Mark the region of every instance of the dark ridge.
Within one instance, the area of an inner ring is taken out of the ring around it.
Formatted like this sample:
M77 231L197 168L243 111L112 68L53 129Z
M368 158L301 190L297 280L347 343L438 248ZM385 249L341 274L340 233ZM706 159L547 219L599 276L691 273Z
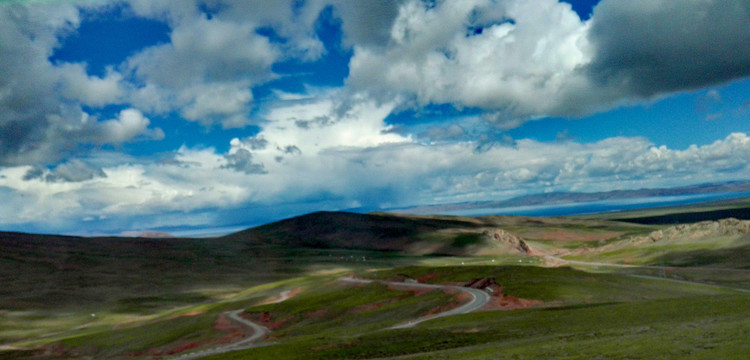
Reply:
M708 211L684 213L679 213L654 216L631 218L617 218L613 220L646 225L664 225L673 224L692 223L704 221L714 221L729 218L736 218L742 220L750 220L750 208L742 208L738 209L728 209Z
M300 247L361 249L401 251L410 243L417 240L418 235L445 229L463 228L467 229L480 227L483 223L449 217L428 217L402 216L382 213L362 214L339 212L315 212L227 235L224 239L242 240L260 243Z

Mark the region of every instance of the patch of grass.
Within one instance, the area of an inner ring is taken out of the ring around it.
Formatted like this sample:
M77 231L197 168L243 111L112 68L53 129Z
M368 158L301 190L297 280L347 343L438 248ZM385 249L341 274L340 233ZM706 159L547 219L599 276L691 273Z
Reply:
M494 359L499 357L525 359L550 358L628 358L635 359L696 357L701 358L743 358L750 350L750 345L745 341L750 332L750 307L747 296L735 295L722 295L658 300L558 309L533 309L504 312L475 313L437 319L417 328L376 332L359 336L342 338L329 337L322 333L318 337L286 342L282 345L224 354L206 359L355 359L395 357L413 359Z
M482 241L482 235L475 233L471 233L469 234L463 234L456 236L451 244L452 247L462 248L471 245L476 245Z
M213 324L219 312L213 311L193 316L185 316L169 319L162 319L134 327L107 330L65 339L61 343L64 347L75 348L85 348L94 349L95 355L102 357L110 357L129 352L139 352L169 344L179 340L188 341L198 341L213 335Z
M418 318L431 309L452 302L453 296L439 291L431 291L416 296L410 291L389 289L385 284L373 283L362 285L354 285L332 282L307 290L288 300L280 303L256 306L245 311L258 317L264 314L269 314L272 321L284 324L278 329L274 330L274 338L304 335L312 335L324 332L331 334L348 334L379 330L409 319Z
M149 296L125 298L117 300L112 311L120 313L148 313L154 310L168 307L183 306L189 304L194 304L203 302L212 299L204 294L189 292L191 293L169 294L165 294L158 296Z
M556 301L565 304L644 300L715 293L716 290L644 279L637 279L614 274L590 273L566 267L556 268L543 268L532 266L450 266L441 268L423 267L412 267L393 269L377 272L377 278L384 279L400 274L404 274L414 278L435 274L429 281L434 283L453 282L467 282L473 279L488 277L494 277L503 288L504 293L522 298L540 300L550 302Z

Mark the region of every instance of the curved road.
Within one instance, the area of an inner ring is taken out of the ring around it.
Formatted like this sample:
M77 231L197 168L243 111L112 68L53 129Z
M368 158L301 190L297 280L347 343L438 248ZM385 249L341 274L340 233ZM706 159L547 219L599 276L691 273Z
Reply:
M448 289L467 293L472 296L472 300L456 308L436 314L409 321L392 327L390 329L408 328L413 327L422 322L433 319L452 315L469 313L478 309L485 305L490 299L490 295L482 290L457 286L415 283L407 283L361 279L346 277L338 280L351 283L368 283L377 282L390 285L396 287L406 287L413 288L415 287L433 289ZM219 347L204 350L173 357L171 359L188 360L244 349L279 344L275 342L254 343L266 336L270 331L264 327L239 316L244 310L235 310L223 313L231 320L253 330L253 335L238 342ZM289 296L289 292L287 291L281 294L281 301L286 300Z
M207 356L219 354L244 349L273 345L278 343L273 342L263 343L253 343L256 341L266 336L270 331L266 328L250 321L239 316L244 310L236 310L223 313L225 315L231 320L251 329L254 333L249 337L238 342L219 347L204 350L173 357L173 359L186 360L195 359Z
M448 289L471 294L472 300L465 304L453 309L436 314L408 321L404 323L391 327L390 329L397 329L413 327L422 322L441 317L472 312L480 308L490 301L490 294L482 290L458 286L433 284L394 282L362 279L346 277L338 280L351 283L368 283L377 282L397 287L403 287L412 288L417 287L431 289Z

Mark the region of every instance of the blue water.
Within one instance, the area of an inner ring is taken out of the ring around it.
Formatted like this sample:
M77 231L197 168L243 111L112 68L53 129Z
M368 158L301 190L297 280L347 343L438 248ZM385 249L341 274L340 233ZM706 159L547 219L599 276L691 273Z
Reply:
M531 216L555 216L576 215L628 210L668 206L684 205L712 201L746 197L750 197L750 192L725 192L719 193L696 194L677 196L664 196L595 201L559 204L496 208L481 208L444 212L440 214L463 216L508 215Z

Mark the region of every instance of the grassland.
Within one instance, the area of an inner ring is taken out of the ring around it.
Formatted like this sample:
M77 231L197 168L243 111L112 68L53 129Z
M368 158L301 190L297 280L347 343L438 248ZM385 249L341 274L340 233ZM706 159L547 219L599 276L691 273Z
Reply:
M680 226L630 223L597 216L590 218L464 217L318 213L215 239L158 239L77 238L8 234L0 235L0 280L0 359L30 358L47 359L157 359L223 345L242 338L246 330L227 321L222 312L243 308L245 316L272 329L269 339L280 344L217 355L213 359L326 359L403 358L407 359L584 358L738 358L750 350L744 340L750 333L750 295L729 288L750 288L750 235L735 221ZM433 283L464 284L476 279L492 279L498 284L492 305L511 298L529 308L486 307L485 311L427 321L412 329L388 330L393 325L453 307L467 300L452 292L396 289L377 283L353 287L336 280L349 274L375 279L413 279ZM296 295L279 303L268 302L286 290ZM551 255L581 262L567 265L550 260ZM518 238L532 250L519 251Z
M479 276L493 275L508 294L544 300L546 305L539 308L521 310L480 312L429 321L413 329L372 331L367 325L360 331L350 328L345 331L332 330L316 332L314 336L294 336L293 325L277 339L282 345L242 351L213 357L219 359L292 359L440 358L444 359L459 358L650 358L662 356L697 355L708 357L731 354L741 354L748 348L743 345L735 346L749 330L748 296L716 288L689 285L609 274L591 274L567 268L540 268L527 266L475 267L442 267L434 282L463 281ZM417 277L435 273L435 268L411 267L375 273L379 278L400 274ZM277 304L282 309L295 308L296 304Z

